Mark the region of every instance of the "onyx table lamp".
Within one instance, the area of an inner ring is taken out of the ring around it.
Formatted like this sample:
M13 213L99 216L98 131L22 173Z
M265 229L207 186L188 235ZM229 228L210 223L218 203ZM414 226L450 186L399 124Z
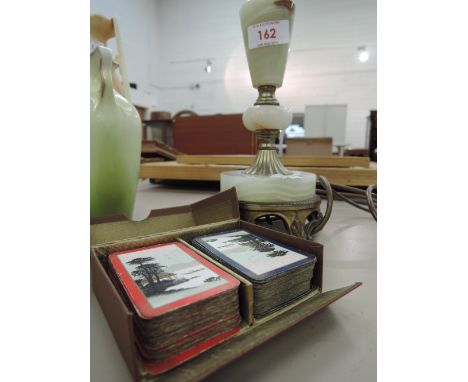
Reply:
M235 186L238 195L242 219L257 223L262 220L281 219L289 233L308 238L323 227L330 216L332 205L331 189L326 179L310 172L290 171L283 166L277 153L275 143L280 131L287 128L292 123L292 113L280 104L275 95L275 91L282 86L285 72L294 20L295 4L289 0L249 0L241 7L240 14L243 37L252 84L258 91L258 97L254 105L246 110L243 115L244 126L255 134L259 143L257 156L251 166L245 170L223 172L221 176L221 192ZM324 216L320 211L321 198L316 194L316 183L318 179L327 189L328 199L327 210Z

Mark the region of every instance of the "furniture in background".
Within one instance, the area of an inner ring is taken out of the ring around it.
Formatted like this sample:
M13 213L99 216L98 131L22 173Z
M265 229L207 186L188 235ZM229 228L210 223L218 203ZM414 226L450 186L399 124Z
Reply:
M339 156L344 156L344 154L345 150L348 145L349 144L335 144L337 145L333 145L337 148L337 150L334 154L338 155Z
M170 112L159 111L161 112L152 112L150 115L150 119L143 121L145 128L145 134L144 136L145 140L152 140L154 139L162 142L172 147L173 143L173 129L172 131L173 121Z
M154 162L168 160L175 160L178 155L183 155L183 153L175 149L171 146L167 145L162 142L158 140L142 140L141 159L141 163Z
M369 150L367 149L358 148L354 149L346 149L344 152L344 156L363 157L369 157Z
M368 143L369 151L369 155L372 161L377 162L377 110L371 110L370 112L370 116L368 117L369 123L368 127L369 127Z
M140 177L159 180L188 180L219 181L221 172L246 169L255 159L255 155L177 155L176 161L169 161L150 163L144 163L140 165ZM281 162L291 171L305 171L324 176L333 184L361 186L367 186L377 183L377 169L371 166L369 158L329 156L293 156L285 155L280 158Z
M144 121L147 110L147 108L141 106L135 105L134 105L140 117L140 119L142 122L141 127L142 125L142 140L145 140L146 138L146 131Z
M319 156L328 156L332 155L332 149L333 141L332 137L316 137L314 138L288 138L287 141L286 155L296 155Z
M242 121L242 114L236 114L222 115L223 114L199 116L182 114L174 117L173 122L173 130L174 148L187 154L255 154L257 146L254 134L245 128Z
M193 116L197 116L199 115L195 112L191 110L182 110L178 112L174 115L174 118L182 117Z

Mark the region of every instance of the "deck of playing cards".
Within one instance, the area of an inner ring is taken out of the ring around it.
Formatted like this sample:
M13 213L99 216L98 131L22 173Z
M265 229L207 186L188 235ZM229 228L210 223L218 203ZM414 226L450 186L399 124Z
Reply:
M253 308L255 318L261 318L295 301L311 291L311 281L315 264L317 260L315 256L292 249L273 241L243 230L232 230L198 237L193 239L192 244L216 260L252 282L254 295Z
M239 300L238 293L239 281L180 243L169 243L125 252L116 253L109 256L109 274L122 296L135 312L135 333L136 343L143 360L144 368L152 374L160 374L212 347L235 334L240 328Z

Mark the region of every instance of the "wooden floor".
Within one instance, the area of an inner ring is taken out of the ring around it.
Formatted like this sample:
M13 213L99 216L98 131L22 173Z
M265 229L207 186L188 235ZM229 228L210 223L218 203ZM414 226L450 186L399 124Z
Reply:
M140 164L140 178L176 180L194 180L219 181L221 172L246 169L255 157L250 155L220 156L183 155L177 157L177 161L172 161ZM280 158L287 168L293 171L301 171L310 172L324 176L333 184L364 186L377 183L377 169L371 165L368 158L352 157L291 157L285 156Z

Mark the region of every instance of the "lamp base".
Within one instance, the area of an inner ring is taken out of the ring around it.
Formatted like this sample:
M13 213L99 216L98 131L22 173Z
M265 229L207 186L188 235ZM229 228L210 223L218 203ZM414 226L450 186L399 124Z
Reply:
M278 220L282 221L284 229L290 234L306 239L311 239L313 235L323 229L331 215L333 204L333 191L327 179L320 175L318 179L323 188L325 189L327 202L326 210L323 215L320 209L321 203L321 198L316 194L312 199L293 202L264 203L258 202L250 202L240 201L239 204L241 219L256 224L260 224L265 221L270 225L274 227L274 223Z
M221 192L232 187L236 188L239 201L244 202L278 203L303 201L313 199L317 196L315 192L316 186L317 176L312 173L297 171L292 171L287 174L279 174L263 175L249 174L244 171L229 171L221 173Z

